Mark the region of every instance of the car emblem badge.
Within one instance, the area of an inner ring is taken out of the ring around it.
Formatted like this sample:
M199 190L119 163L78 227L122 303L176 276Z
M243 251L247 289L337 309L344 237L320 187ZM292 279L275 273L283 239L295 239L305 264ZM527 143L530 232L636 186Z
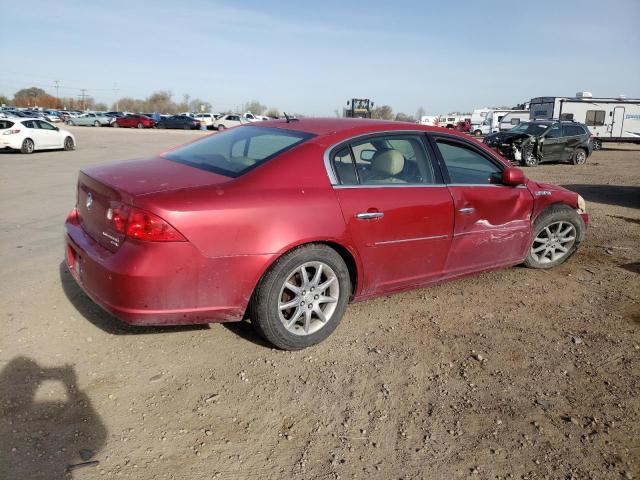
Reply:
M86 200L86 206L87 210L90 210L93 203L93 198L91 193L88 193Z

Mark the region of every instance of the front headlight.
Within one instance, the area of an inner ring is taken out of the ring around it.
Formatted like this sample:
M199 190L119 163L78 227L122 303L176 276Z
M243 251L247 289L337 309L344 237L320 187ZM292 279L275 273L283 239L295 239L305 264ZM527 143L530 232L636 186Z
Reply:
M586 213L586 203L584 199L581 195L578 195L577 203L577 207L579 211L579 213Z

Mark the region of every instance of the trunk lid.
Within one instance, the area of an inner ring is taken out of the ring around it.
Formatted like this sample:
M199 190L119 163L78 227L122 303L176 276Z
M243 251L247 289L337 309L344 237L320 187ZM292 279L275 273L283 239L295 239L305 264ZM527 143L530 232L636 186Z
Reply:
M83 168L79 175L77 197L77 209L82 227L86 233L102 246L113 252L117 251L126 237L114 228L113 217L119 207L135 206L135 198L153 193L215 185L231 181L229 178L158 157L150 159L133 161Z

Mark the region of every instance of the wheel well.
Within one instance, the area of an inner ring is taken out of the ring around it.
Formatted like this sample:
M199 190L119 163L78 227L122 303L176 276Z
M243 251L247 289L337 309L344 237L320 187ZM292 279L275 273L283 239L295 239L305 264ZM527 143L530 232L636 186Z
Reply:
M314 241L293 246L289 249L283 252L267 266L260 276L254 287L250 297L243 316L246 320L249 310L250 304L262 280L266 274L281 257L287 253L295 249L309 245L319 244L327 246L336 251L341 257L345 263L349 273L351 285L351 297L355 293L358 279L357 267L355 259L349 250L343 246L335 242L327 241Z
M354 258L350 251L346 248L338 243L326 241L321 241L319 242L310 242L313 243L323 244L333 249L340 255L347 266L349 273L351 285L351 296L356 292L358 277L357 266Z

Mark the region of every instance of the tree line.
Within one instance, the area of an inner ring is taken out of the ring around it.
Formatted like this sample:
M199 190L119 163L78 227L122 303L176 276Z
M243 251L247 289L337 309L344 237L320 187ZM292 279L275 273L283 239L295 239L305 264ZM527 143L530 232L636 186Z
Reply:
M155 91L143 100L130 97L122 97L111 104L110 109L116 111L143 112L152 113L175 114L183 112L213 112L213 107L211 103L196 97L192 98L189 94L184 94L180 101L174 100L172 92L168 90ZM36 107L56 109L83 110L93 110L103 111L110 110L107 104L95 101L93 97L87 95L83 98L63 97L57 98L38 87L31 87L17 91L11 101L7 96L0 95L0 104L6 104L18 107ZM390 105L383 105L372 108L372 118L397 121L416 122L425 114L424 108L419 107L414 115L409 115L402 112L395 113ZM280 117L281 113L277 108L268 107L257 100L250 100L243 104L240 112L233 112L229 110L222 110L217 113L238 113L251 112L258 115L265 115L271 117ZM342 113L335 109L335 116L341 117ZM289 112L293 116L302 117L305 115Z

